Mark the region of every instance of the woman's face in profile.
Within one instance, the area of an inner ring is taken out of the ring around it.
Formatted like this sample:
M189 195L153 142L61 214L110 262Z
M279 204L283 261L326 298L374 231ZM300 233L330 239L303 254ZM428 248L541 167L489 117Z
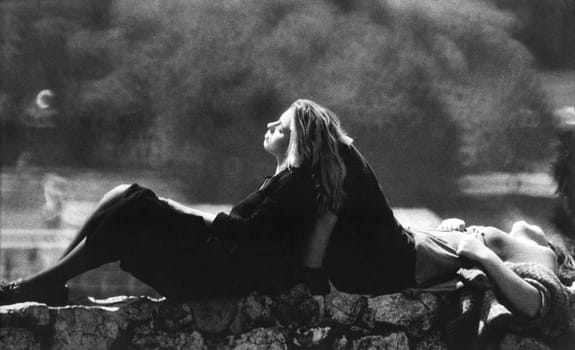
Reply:
M282 114L278 120L267 124L267 131L264 138L264 149L269 153L280 158L286 155L289 144L291 132L290 127L291 121L294 116L294 111L292 106Z

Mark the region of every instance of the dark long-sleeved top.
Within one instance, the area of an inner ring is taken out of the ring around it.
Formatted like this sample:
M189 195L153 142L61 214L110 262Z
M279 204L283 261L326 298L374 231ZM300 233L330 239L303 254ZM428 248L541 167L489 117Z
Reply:
M403 229L395 218L392 210L369 164L354 146L341 144L340 153L348 171L343 186L346 196L343 208L337 215L338 220L327 249L325 264L332 282L337 289L348 292L374 294L394 292L414 285L415 254L413 237Z
M276 292L289 287L297 282L296 270L303 237L316 216L314 188L308 171L301 168L289 169L267 179L259 189L234 206L229 215L221 213L215 219L212 226L207 227L202 217L181 212L157 197L152 190L132 184L116 201L97 210L87 224L89 229L86 245L90 261L105 263L119 260L122 268L154 288L161 294L169 298L180 299L211 297L218 295L242 295L250 291Z
M284 288L293 283L294 271L300 254L304 236L310 229L316 215L314 188L309 172L302 168L291 168L283 171L265 181L258 191L252 193L233 207L230 214L220 213L216 216L211 226L214 235L232 246L237 259L237 269L241 270L257 279L258 289L272 291Z

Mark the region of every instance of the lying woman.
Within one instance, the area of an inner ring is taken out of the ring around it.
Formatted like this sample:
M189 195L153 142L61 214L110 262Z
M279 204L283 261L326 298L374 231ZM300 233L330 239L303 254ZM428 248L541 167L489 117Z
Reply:
M508 233L493 227L473 226L466 228L463 219L448 219L442 223L439 230L424 230L410 229L415 239L416 249L416 282L419 287L429 286L451 276L463 267L479 267L491 278L501 296L512 310L531 318L547 314L552 305L552 299L561 295L555 296L550 293L562 293L562 290L551 291L548 282L558 287L562 285L558 277L561 269L574 267L572 258L563 255L551 244L547 240L541 228L522 221L516 222ZM531 273L539 275L542 280L530 275Z
M340 291L364 294L385 294L397 292L410 288L424 288L449 279L453 279L461 268L477 267L485 271L492 280L501 297L514 313L530 317L541 317L551 312L562 313L558 308L567 304L565 291L557 276L561 266L572 265L572 259L561 258L547 241L541 229L523 222L517 223L509 234L491 227L472 227L466 230L461 220L451 220L444 222L440 230L420 230L402 227L395 218L370 166L348 138L342 138L338 150L346 176L342 188L345 200L341 210L328 212L319 217L309 238L304 261L309 266L325 268L333 285ZM313 114L334 120L332 124L340 128L334 113L312 102L308 102Z
M337 211L342 202L341 189L344 174L340 173L334 151L340 141L330 125L331 119L309 114L306 102L297 101L276 121L268 124L264 140L264 149L276 158L275 175L266 178L259 189L234 206L230 214L220 213L215 216L180 204L172 200L159 198L150 190L134 185L115 188L103 197L97 209L79 232L57 264L28 278L7 284L0 290L0 303L5 304L31 300L55 304L66 303L65 283L74 276L107 263L119 261L121 267L168 298L185 299L222 295L237 295L251 291L276 292L300 281L299 275L302 243L317 215L328 210Z

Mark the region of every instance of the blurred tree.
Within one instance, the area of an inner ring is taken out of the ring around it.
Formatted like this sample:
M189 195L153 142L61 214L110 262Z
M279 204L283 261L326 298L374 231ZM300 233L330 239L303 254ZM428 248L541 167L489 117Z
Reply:
M255 184L262 171L272 171L261 145L265 123L276 118L295 98L312 98L337 112L373 165L384 185L394 191L390 199L413 200L436 198L452 192L457 176L464 170L521 170L548 156L549 108L536 80L532 56L515 37L517 15L489 2L465 0L401 0L344 2L332 0L212 0L135 1L57 0L38 2L29 0L0 2L4 27L9 28L0 45L3 54L2 73L6 110L21 110L30 96L45 88L53 88L60 100L64 128L60 129L70 151L70 163L92 166L164 167L189 179L191 195L200 200L229 201L239 197Z
M513 35L531 50L543 68L564 68L575 69L575 2L568 0L490 0L501 9L512 12L516 19L513 29Z
M557 184L557 192L559 201L554 209L553 216L553 222L559 231L566 237L570 238L572 243L575 238L575 138L575 109L572 107L567 107L556 112L558 137L559 141L554 167L554 178ZM573 243L570 248L573 249ZM569 253L573 254L573 250Z

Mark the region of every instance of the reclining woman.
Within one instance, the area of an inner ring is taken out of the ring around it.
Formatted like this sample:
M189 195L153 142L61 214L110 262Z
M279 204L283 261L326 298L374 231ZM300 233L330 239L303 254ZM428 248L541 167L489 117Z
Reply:
M149 285L166 297L178 300L223 295L240 295L251 291L276 292L300 281L300 261L304 234L308 233L317 215L328 210L337 211L342 202L340 190L344 175L336 157L338 135L330 134L335 129L329 125L331 119L307 113L308 105L297 100L276 122L268 123L264 141L264 149L276 158L277 166L274 175L266 178L257 191L252 193L233 207L230 214L220 213L215 216L183 205L169 199L158 198L151 190L135 185L117 187L103 197L97 209L78 233L57 264L30 277L4 285L0 293L0 303L5 304L31 300L55 304L66 303L65 283L73 277L109 262L119 261L122 268Z
M549 313L564 313L560 308L566 305L566 291L557 276L563 267L573 268L572 259L560 256L546 240L541 229L523 222L517 223L509 234L491 227L475 227L465 230L462 220L446 220L439 230L420 230L402 227L396 219L370 166L348 138L341 138L338 150L346 176L342 188L345 198L342 210L328 212L320 216L308 239L304 263L308 266L326 270L330 280L337 289L346 292L365 294L386 294L398 292L410 288L423 288L455 277L460 268L477 267L483 270L493 281L500 296L515 314L530 317L543 316ZM308 101L311 113L334 120L331 124L341 129L334 113L318 104Z

